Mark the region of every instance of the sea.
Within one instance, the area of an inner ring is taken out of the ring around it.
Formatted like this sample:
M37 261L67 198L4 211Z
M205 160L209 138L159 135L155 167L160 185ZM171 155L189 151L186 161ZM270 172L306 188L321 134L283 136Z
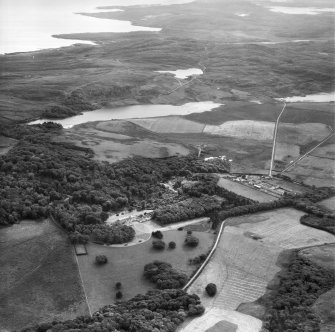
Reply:
M152 5L156 4L160 5L179 4L191 2L193 0L0 0L0 54L19 52L26 52L68 46L79 43L95 44L91 41L73 40L52 37L61 34L83 33L112 32L125 33L135 31L160 31L160 27L155 27L137 26L128 21L95 18L79 14L82 13L91 13L121 10L126 10L127 6L138 5ZM96 8L104 6L120 6L112 10L100 9Z

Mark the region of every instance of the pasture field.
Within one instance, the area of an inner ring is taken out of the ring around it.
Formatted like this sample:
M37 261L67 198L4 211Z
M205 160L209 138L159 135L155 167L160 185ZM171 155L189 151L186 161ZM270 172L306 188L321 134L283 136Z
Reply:
M282 104L275 104L271 102L265 102L262 104L255 104L245 101L225 100L224 105L210 112L198 113L194 113L183 117L191 120L207 124L218 125L228 121L249 120L275 122L282 108ZM321 123L328 125L335 121L333 107L331 103L293 103L287 104L286 111L282 117L282 122L298 124L299 123Z
M328 158L334 160L335 158L335 144L324 144L326 145L322 145L315 149L311 154L313 156L323 158ZM325 142L328 143L328 141Z
M212 135L229 136L245 139L264 140L272 140L275 123L273 122L245 120L241 120L237 121L228 121L218 126L208 125L204 128L204 132ZM278 142L290 144L303 145L316 141L320 141L327 136L330 132L327 125L319 123L303 123L299 124L281 123L278 130Z
M327 245L314 247L303 249L299 252L300 257L301 256L326 269L335 269L335 243L333 244L329 244Z
M277 246L284 249L293 249L308 246L315 246L335 242L335 238L332 234L310 227L300 224L300 217L306 213L290 208L284 208L266 212L253 214L234 218L230 224L233 225L240 230L248 233L249 234L261 238L257 241L266 245Z
M308 185L314 185L317 187L327 186L335 184L335 165L334 160L327 158L321 158L310 155L304 158L297 164L287 171L284 174L292 178L303 182Z
M188 260L204 253L208 252L214 241L215 235L210 233L198 232L192 233L201 240L196 248L188 248L183 245L186 234L186 231L166 231L163 238L167 246L170 241L176 241L176 248L159 251L152 249L152 240L143 243L135 246L117 248L93 244L87 246L88 252L88 256L78 256L78 262L90 308L94 311L103 306L115 302L115 283L120 281L123 285L121 290L123 293L123 299L128 299L140 293L143 294L150 289L155 288L154 284L143 278L143 271L144 265L155 260L159 260L171 263L174 268L190 275L196 267L188 264ZM100 254L106 255L108 259L108 264L101 266L94 265L95 256Z
M222 187L225 189L232 191L237 194L248 198L254 200L261 202L270 202L278 199L277 197L267 194L259 190L258 190L237 182L229 180L229 179L221 177L218 182L218 186Z
M211 308L206 310L202 316L194 318L190 323L186 322L177 329L178 332L259 332L261 329L262 321L258 319L251 316L240 313L236 311L220 309L218 308Z
M327 208L333 211L335 211L335 196L333 197L331 197L327 199L323 200L322 201L317 204L319 204L326 207Z
M300 146L298 145L286 143L280 143L280 142L276 144L275 160L279 160L288 162L291 160L292 160L300 155Z
M176 155L183 156L189 154L190 150L183 145L179 144L167 139L127 121L116 121L97 122L85 123L66 130L62 136L55 138L55 140L69 142L81 147L91 148L94 152L94 159L102 161L117 162L126 158L136 156L140 156L150 158L163 158Z
M205 127L205 124L200 123L188 120L178 116L173 116L169 117L154 118L140 119L133 119L129 121L151 131L161 133L202 133Z
M0 323L0 331L20 329L29 324L39 323L56 319L64 320L74 318L79 315L89 314L75 259L73 249L63 232L48 220L42 222L23 221L10 227L0 229Z

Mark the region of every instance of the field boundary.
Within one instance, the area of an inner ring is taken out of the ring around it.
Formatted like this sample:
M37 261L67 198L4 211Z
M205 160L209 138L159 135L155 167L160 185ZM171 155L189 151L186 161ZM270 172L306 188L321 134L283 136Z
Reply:
M193 276L188 282L182 289L182 290L186 291L193 283L199 276L200 274L208 263L211 258L213 255L218 245L223 231L225 226L225 223L230 219L228 218L221 223L220 229L215 242L209 254L206 259Z

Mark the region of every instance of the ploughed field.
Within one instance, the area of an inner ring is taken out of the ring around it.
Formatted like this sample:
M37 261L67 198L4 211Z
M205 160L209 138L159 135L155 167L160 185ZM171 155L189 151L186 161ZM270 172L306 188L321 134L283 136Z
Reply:
M56 319L63 320L75 318L76 316L89 314L72 247L63 231L59 229L47 219L41 222L29 221L23 221L10 227L0 229L0 280L0 331L20 329L29 324L40 323Z
M260 327L252 316L245 315L240 318L240 324L236 317L236 311L242 303L252 303L265 294L268 285L280 269L278 262L280 254L287 249L295 249L307 247L312 248L302 250L302 254L311 259L318 260L329 266L333 263L332 255L333 243L326 248L318 246L335 242L335 237L329 233L305 226L300 224L301 212L291 208L284 208L266 212L253 214L228 219L216 251L202 273L190 287L188 292L198 294L207 309L203 321L200 317L197 321L200 325L209 328L219 321L219 317L233 324L239 325L240 331L249 331L242 328L246 318L250 318L250 331L258 331ZM213 297L209 297L205 291L206 285L212 282L217 285L217 294ZM196 321L184 325L183 331L187 332L197 328ZM247 312L251 314L253 311L262 312L261 306L252 304L256 308ZM329 296L323 295L328 299L324 300L329 304Z

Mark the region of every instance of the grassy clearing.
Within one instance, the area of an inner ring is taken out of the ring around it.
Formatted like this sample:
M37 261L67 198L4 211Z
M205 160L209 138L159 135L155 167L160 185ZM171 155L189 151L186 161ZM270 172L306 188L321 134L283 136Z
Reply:
M335 294L335 288L333 288L333 289L321 295L314 304L313 308L315 312L321 320L321 324L320 325L321 331L328 332L334 331L335 327L335 306L334 302Z
M77 266L72 248L63 232L47 220L42 222L23 221L11 227L0 229L0 277L1 281L0 286L0 330L8 330L19 329L31 324L58 319L69 319L81 315L88 314L88 310L80 280Z
M17 141L17 140L7 137L0 135L0 155L6 154L15 144Z
M270 202L278 199L278 198L267 194L258 190L252 188L248 186L232 181L225 178L220 178L218 182L218 185L237 194L248 198L254 200L261 202Z
M322 201L317 204L319 204L326 207L327 208L333 211L335 211L335 196L330 198L329 198Z
M172 250L167 248L163 251L157 251L152 248L152 240L136 246L118 248L114 248L92 244L87 245L89 255L78 257L79 265L89 303L93 311L103 306L115 302L115 283L120 281L123 285L122 290L124 299L128 299L140 293L144 294L148 290L154 288L154 284L144 279L143 274L144 265L155 260L165 261L171 264L177 270L190 276L195 267L188 264L188 259L207 252L210 248L214 239L214 235L210 233L198 232L193 232L200 240L199 244L196 248L190 249L183 245L186 234L186 231L166 231L163 238L167 245L171 241L176 242L176 248ZM107 265L97 267L94 263L95 256L100 254L106 255L108 259Z
M327 244L329 245L320 246L309 248L304 249L299 252L299 256L306 258L316 264L326 269L334 269L335 267L335 244Z

